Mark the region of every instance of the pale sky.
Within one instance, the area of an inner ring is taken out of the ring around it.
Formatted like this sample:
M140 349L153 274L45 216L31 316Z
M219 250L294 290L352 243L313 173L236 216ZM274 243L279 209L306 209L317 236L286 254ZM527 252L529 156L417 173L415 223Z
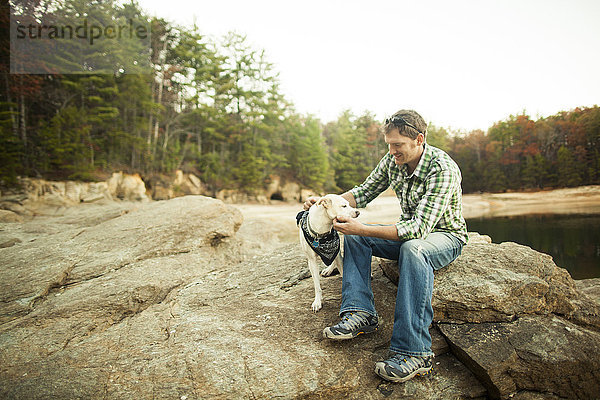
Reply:
M284 0L139 0L139 5L149 13L190 28L195 20L203 34L217 38L231 30L245 35L254 49L265 50L267 58L279 73L282 91L300 113L313 114L324 122L334 121L345 108L359 115L367 109L381 119L402 108L416 109L429 123L458 130L487 129L495 122L525 111L534 119L581 106L594 106L600 102L600 0L457 0L404 1L312 0L296 1Z

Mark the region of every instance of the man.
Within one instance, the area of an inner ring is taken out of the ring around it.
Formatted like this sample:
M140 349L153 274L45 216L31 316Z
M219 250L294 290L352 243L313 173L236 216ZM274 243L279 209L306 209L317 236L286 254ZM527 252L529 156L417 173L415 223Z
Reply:
M341 320L338 324L325 328L322 334L327 338L335 340L351 339L360 334L374 332L378 327L378 315L375 309L371 281L371 256L398 260L399 278L389 359L376 363L375 372L384 379L395 382L403 382L419 374L429 373L432 368L433 355L429 330L433 317L431 302L433 287L433 271L446 266L459 256L468 239L466 225L462 212L461 173L456 163L443 151L426 144L426 123L419 114L411 110L400 110L384 122L383 131L389 151L362 184L343 194L353 207L364 207L390 186L394 190L400 202L402 213L400 220L394 225L365 225L354 219L341 216L334 221L334 228L344 234L344 257L340 314ZM310 198L305 204L306 209L318 198Z

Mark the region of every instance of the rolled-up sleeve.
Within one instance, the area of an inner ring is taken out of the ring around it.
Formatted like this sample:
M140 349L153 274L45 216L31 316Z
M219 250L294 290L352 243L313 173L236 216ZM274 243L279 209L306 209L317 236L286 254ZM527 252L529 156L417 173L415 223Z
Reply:
M375 168L362 184L357 186L350 190L359 208L364 208L370 202L389 187L390 183L389 171L390 165L390 157L389 153L383 157Z
M449 170L440 170L435 172L426 179L425 186L425 193L419 202L411 218L406 220L399 221L396 226L400 240L416 239L425 237L432 232L448 208L453 194L457 190L457 186L460 186L461 178L456 172Z

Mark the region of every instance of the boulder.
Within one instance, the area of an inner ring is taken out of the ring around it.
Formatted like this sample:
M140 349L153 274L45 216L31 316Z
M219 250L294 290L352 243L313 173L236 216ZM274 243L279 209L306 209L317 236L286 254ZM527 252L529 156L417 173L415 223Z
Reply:
M396 261L390 260L377 258L379 267L381 268L384 274L390 281L396 285L398 284L399 275ZM476 232L468 232L469 240L469 244L486 244L491 243L491 237L487 235L482 235Z
M3 196L0 200L0 210L6 210L11 211L21 216L26 216L31 215L31 211L27 209L23 206L23 202L26 200L26 196L22 195L23 196L16 196L13 195L9 196Z
M452 351L484 383L491 398L512 398L517 392L546 393L563 398L597 398L600 394L600 309L598 301L599 279L578 285L566 271L554 264L552 257L515 243L494 244L474 233L468 245L464 247L461 256L448 266L435 272L434 291L432 301L435 323L449 343ZM392 282L398 283L397 261L380 260L379 265Z
M518 392L525 391L551 394L561 398L580 399L600 398L600 333L587 329L554 315L536 316L528 315L507 323L457 324L440 324L439 328L448 341L453 352L460 359L473 371L489 390L490 398L510 399Z
M25 178L21 180L24 191L25 198L19 203L27 209L35 212L40 209L49 208L58 208L76 204L66 196L66 182L52 181L47 181L40 179Z
M0 209L0 223L23 222L23 218L19 215L12 211Z
M286 182L280 189L281 196L284 201L289 201L300 202L301 198L301 187L298 183L294 182Z
M146 176L145 182L153 200L168 200L174 198L175 196L172 186L172 178L165 175L159 174L154 174L152 175Z
M208 192L205 186L198 177L190 173L185 173L181 170L177 170L174 177L172 176L158 174L147 177L148 188L151 195L154 200L166 200L187 195L206 195Z
M484 398L486 391L471 372L448 351L448 345L436 329L431 330L436 342L436 374L400 385L387 384L373 373L374 362L386 356L392 324L394 287L377 269L373 282L382 318L380 332L345 343L331 342L322 338L322 328L338 319L340 276L323 279L324 307L317 315L309 310L314 294L311 280L306 278L307 263L297 244L283 245L261 256L245 257L236 233L241 221L239 212L217 200L192 195L167 201L141 204L131 211L94 224L90 218L84 227L76 217L69 226L62 218L59 235L54 229L39 231L37 239L0 250L2 292L0 336L0 398L23 399L66 398L174 398L178 399L317 398L371 399L409 397L416 399ZM45 225L51 224L49 217L42 217ZM81 210L94 206L83 204Z
M234 236L242 221L241 212L216 200L200 196L192 196L175 199L168 202L155 202L136 210L87 228L63 230L39 237L35 240L3 250L0 254L0 264L4 266L0 273L0 300L3 307L0 322L6 322L29 313L37 303L43 302L55 289L76 284L117 271L133 262L175 254L186 253L201 248L213 251L222 241Z
M197 195L204 194L205 190L204 186L198 177L190 173L184 174L182 170L177 170L175 179L171 187L175 194L176 195Z
M142 180L139 174L125 174L122 172L117 172L112 174L111 178L106 183L110 194L115 198L133 201L147 201L148 199L144 182Z
M551 256L536 251L526 246L508 242L499 244L471 244L464 247L462 255L446 268L441 269L436 273L433 303L436 310L436 320L448 322L508 322L523 314L547 314L551 313L577 318L577 306L574 301L579 296L574 282L566 270L555 265Z
M172 189L159 186L153 188L152 194L152 198L155 200L167 200L171 199L175 197L175 195Z
M53 214L58 210L83 203L89 203L112 199L107 182L51 181L47 181L42 179L26 178L20 179L21 189L14 193L3 196L0 200L0 209L12 211L22 216L27 216L43 214Z
M216 198L224 202L229 204L242 203L246 203L251 200L251 196L246 193L239 191L235 189L221 189L216 194Z
M108 200L112 200L112 197L108 191L108 182L91 182L86 185L85 189L82 193L80 197L80 202L90 203L105 199Z
M290 202L303 202L308 197L316 193L308 189L303 189L300 184L294 181L289 181L277 175L271 175L264 191L264 197L268 200L278 200Z
M583 292L577 291L577 285L566 270L557 266L549 255L538 252L526 246L508 242L497 244L482 242L478 239L464 247L461 256L448 266L435 272L434 291L432 301L436 321L457 323L474 322L509 322L522 315L533 314L547 315L551 313L563 316L581 324L600 328L600 309L594 299ZM397 262L383 259L378 263L391 282L398 283Z

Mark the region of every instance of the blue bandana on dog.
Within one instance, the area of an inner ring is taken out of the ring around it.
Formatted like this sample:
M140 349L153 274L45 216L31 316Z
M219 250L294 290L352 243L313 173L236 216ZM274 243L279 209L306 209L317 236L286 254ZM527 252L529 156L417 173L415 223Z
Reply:
M316 237L310 233L308 225L308 211L301 211L296 215L297 225L302 229L305 239L315 253L320 256L325 265L330 266L340 251L340 240L338 232L333 229L326 234Z

